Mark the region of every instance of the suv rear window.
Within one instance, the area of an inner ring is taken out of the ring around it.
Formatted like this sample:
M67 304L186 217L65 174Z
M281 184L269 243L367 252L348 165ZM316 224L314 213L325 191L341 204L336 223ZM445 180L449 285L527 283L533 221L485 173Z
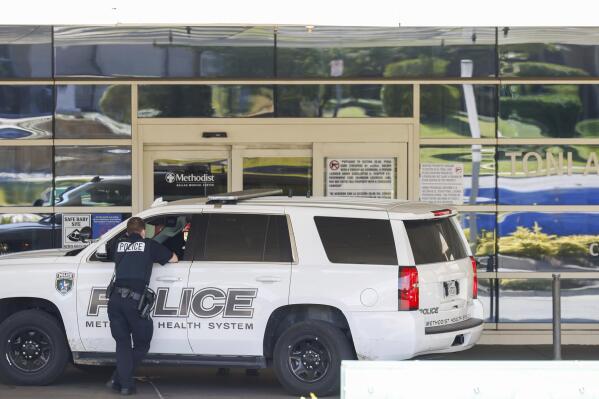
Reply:
M327 256L331 263L364 264L397 265L397 257L393 234L389 220L354 218L326 217L314 217L315 223Z
M460 234L451 219L446 218L444 219L410 220L405 220L404 223L411 246L416 265L443 262L461 259L467 257L468 255Z

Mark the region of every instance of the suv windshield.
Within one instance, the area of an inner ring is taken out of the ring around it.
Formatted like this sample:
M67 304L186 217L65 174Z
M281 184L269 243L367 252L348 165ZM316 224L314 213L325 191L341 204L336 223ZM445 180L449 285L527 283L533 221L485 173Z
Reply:
M468 256L466 249L457 228L450 218L442 219L410 220L404 221L411 246L416 265L443 262L461 259Z

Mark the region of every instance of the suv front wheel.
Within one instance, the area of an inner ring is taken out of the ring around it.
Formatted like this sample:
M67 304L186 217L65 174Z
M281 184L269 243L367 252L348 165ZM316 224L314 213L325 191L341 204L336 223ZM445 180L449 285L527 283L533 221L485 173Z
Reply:
M314 393L319 396L324 396L333 394L339 391L341 361L354 358L353 351L348 339L339 328L326 322L313 320L296 323L289 327L281 334L276 343L273 355L273 368L280 383L292 394L303 395Z
M46 385L52 382L61 375L69 359L69 350L64 333L57 319L48 313L37 310L25 310L13 314L0 324L0 378L6 382L18 385Z

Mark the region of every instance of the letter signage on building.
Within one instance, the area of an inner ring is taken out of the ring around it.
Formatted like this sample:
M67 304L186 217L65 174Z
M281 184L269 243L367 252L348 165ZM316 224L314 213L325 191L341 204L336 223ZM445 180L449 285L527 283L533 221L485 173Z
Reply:
M390 199L395 197L395 158L326 158L326 196L333 196L356 197L386 198Z
M426 202L452 204L458 205L463 204L464 192L464 183L463 179L464 173L464 165L460 163L454 164L422 163L420 166L420 200Z

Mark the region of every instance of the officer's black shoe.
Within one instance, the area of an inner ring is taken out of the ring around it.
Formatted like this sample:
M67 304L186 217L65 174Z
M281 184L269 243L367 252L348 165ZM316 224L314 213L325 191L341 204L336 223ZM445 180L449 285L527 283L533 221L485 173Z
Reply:
M121 387L119 383L113 382L115 381L111 379L106 383L106 387L114 391L115 391L119 392L121 389Z
M136 394L136 388L123 388L120 390L120 394L124 396L127 396Z
M106 387L115 391L117 391L117 392L121 390L121 384L116 381L117 375L116 370L112 375L109 381L106 383Z

